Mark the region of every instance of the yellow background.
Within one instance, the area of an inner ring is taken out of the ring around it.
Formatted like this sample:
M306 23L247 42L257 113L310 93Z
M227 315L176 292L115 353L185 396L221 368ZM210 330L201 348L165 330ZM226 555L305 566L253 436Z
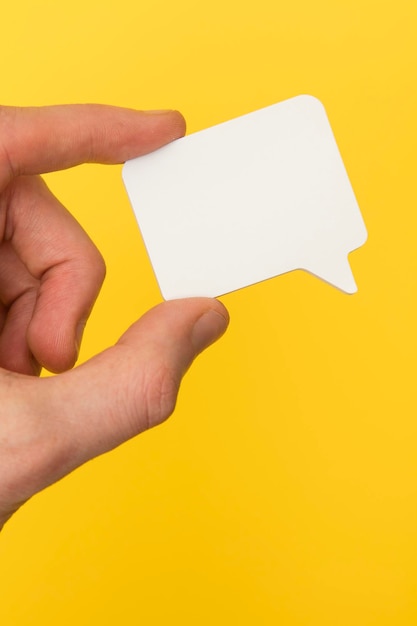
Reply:
M29 625L256 624L292 626L411 626L417 623L417 415L416 369L417 347L417 85L416 0L269 0L153 1L65 0L5 2L1 3L0 102L19 105L93 101L142 108L178 108L185 114L191 132L301 93L312 93L324 102L369 230L369 242L350 256L360 293L350 298L305 273L296 272L223 297L233 320L225 338L197 361L184 382L175 416L165 424L86 466L31 501L6 527L0 541L0 624ZM132 321L161 299L121 182L119 167L84 166L72 171L47 176L49 184L97 242L108 263L108 278L86 333L81 360L114 342Z

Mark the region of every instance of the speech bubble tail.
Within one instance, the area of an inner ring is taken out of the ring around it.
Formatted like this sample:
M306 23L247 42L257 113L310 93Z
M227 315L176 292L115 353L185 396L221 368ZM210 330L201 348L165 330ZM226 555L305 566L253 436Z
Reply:
M319 263L315 262L307 268L308 272L336 287L346 293L351 294L356 293L358 289L354 277L347 257L333 257L329 259L324 259Z

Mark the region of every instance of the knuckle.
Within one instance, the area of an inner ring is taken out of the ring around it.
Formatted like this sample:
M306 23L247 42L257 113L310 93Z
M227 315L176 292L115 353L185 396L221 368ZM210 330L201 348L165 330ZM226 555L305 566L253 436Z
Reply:
M78 276L93 290L95 294L99 291L106 277L106 263L101 253L89 237L83 240L81 248L74 253L70 263L68 265L68 271L74 272L74 277Z

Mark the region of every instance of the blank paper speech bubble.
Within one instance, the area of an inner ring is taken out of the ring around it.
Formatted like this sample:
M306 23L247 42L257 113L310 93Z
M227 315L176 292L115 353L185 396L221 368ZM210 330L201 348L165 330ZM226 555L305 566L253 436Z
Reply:
M163 296L167 299L197 296L217 296L296 269L304 269L348 293L354 293L357 289L347 258L348 253L364 243L368 235L323 106L318 100L310 96L299 96L180 139L150 154L127 162L124 167L123 178Z

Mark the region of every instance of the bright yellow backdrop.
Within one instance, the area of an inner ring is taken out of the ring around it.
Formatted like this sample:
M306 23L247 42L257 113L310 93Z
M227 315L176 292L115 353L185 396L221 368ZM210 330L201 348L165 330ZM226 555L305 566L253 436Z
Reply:
M415 626L417 620L417 393L416 389L417 323L417 5L414 0L323 0L192 1L73 0L2 2L0 102L20 105L96 101L141 108L178 107L185 115L191 132L301 93L311 93L324 101L369 231L369 243L350 256L360 292L350 298L307 274L296 272L224 297L233 321L225 339L199 359L185 380L174 419L90 464L34 499L7 525L0 541L0 624L80 626L124 624L336 626ZM82 360L113 342L134 319L161 299L121 182L120 168L88 166L47 177L51 186L94 238L108 261L108 278L86 333Z

